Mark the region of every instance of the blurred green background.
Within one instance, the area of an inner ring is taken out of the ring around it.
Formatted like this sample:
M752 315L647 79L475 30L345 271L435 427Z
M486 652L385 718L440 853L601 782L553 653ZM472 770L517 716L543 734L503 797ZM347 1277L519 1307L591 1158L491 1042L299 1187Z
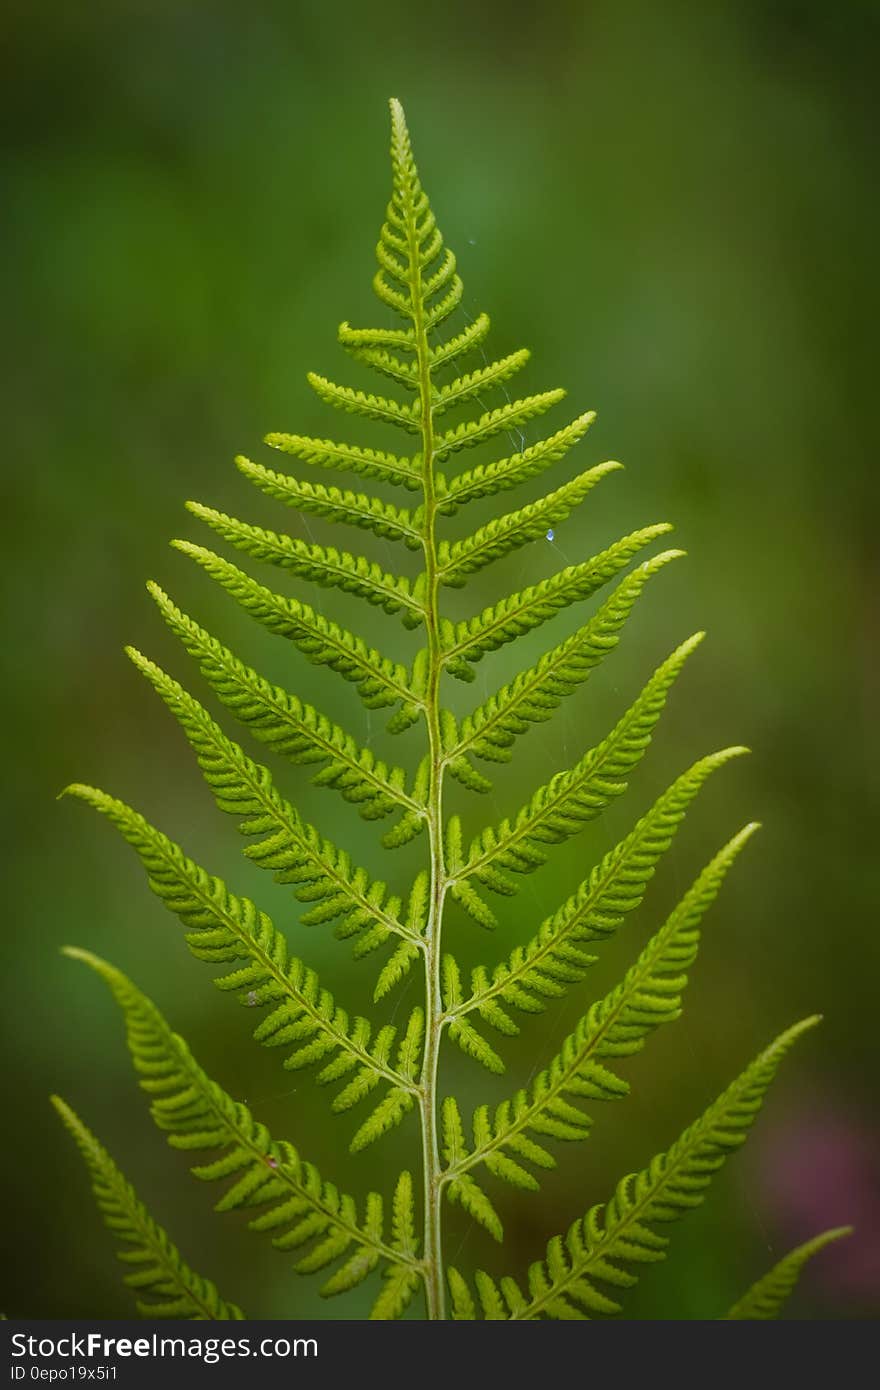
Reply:
M674 1136L770 1036L807 1011L826 1016L786 1068L748 1149L724 1171L710 1203L677 1229L668 1265L647 1271L628 1308L642 1318L715 1317L777 1254L819 1227L855 1219L859 1236L815 1265L790 1310L797 1317L870 1316L880 1275L876 1065L876 579L869 540L876 427L876 80L880 17L875 0L840 3L448 3L442 6L98 0L88 6L12 1L4 26L4 204L7 210L4 437L6 942L7 1134L2 1153L8 1248L1 1305L10 1316L125 1316L132 1308L77 1157L45 1099L58 1089L95 1128L194 1264L256 1316L364 1316L372 1288L330 1306L237 1216L212 1217L211 1197L155 1132L133 1081L116 1009L100 982L57 952L68 941L105 953L155 998L209 1070L274 1129L358 1195L413 1157L411 1124L355 1164L345 1156L352 1118L332 1118L310 1075L293 1075L247 1037L254 1020L214 989L128 850L92 812L54 796L70 780L88 780L128 799L237 890L255 895L352 1008L364 1007L375 974L325 929L299 927L297 904L241 859L235 826L213 809L176 727L120 651L131 641L205 694L142 589L148 576L263 671L412 766L418 733L392 743L348 688L259 630L165 542L173 533L203 539L181 505L187 496L319 540L330 536L252 493L230 464L238 450L272 463L261 434L276 429L368 440L369 426L332 416L308 390L305 369L365 384L334 342L337 322L385 321L371 296L372 251L388 191L386 98L405 101L424 179L466 281L465 312L491 311L493 356L527 342L535 353L521 389L569 388L551 428L594 406L600 421L551 479L611 456L626 463L555 536L487 571L449 609L461 616L651 520L669 519L690 556L654 581L619 650L552 722L528 734L488 803L457 796L471 830L516 808L533 787L603 734L665 654L692 630L708 628L629 793L505 904L495 940L454 917L448 930L463 961L496 960L532 930L685 765L732 741L755 751L713 779L646 898L585 986L526 1029L500 1082L456 1054L443 1077L468 1103L500 1097L546 1059L590 999L610 986L704 861L748 818L765 823L711 915L684 1016L629 1066L633 1099L599 1112L590 1144L571 1148L536 1197L496 1191L509 1236L503 1254L456 1212L449 1214L449 1250L462 1267L520 1272L547 1239ZM276 768L301 810L378 871L377 834L298 769ZM476 685L453 693L463 711L585 618L583 607L479 666ZM307 598L364 630L390 654L409 649L394 619L307 588ZM350 533L389 568L407 566L387 545ZM389 866L403 885L422 851L418 843ZM416 1002L415 981L387 1011Z

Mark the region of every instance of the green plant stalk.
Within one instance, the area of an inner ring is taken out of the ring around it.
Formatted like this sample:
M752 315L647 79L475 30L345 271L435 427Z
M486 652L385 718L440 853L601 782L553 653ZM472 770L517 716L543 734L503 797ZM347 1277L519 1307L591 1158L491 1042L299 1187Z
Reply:
M439 630L439 585L435 535L436 519L432 391L428 343L421 289L421 269L411 189L408 179L404 194L412 282L410 288L414 310L413 324L417 348L418 388L421 422L423 513L423 546L426 578L425 615L428 643L428 676L424 707L430 764L427 824L430 865L430 907L426 930L425 973L425 1045L421 1081L420 1104L424 1194L424 1252L427 1317L431 1320L445 1319L445 1283L442 1249L442 1182L438 1140L437 1089L443 1011L440 982L441 940L446 883L444 856L442 806L444 768L439 718L439 688L443 662Z

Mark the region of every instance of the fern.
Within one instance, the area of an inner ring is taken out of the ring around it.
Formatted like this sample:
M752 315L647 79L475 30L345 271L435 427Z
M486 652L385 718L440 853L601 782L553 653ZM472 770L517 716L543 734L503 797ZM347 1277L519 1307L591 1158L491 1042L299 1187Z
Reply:
M421 1134L421 1195L407 1170L382 1194L348 1195L208 1076L153 1003L114 966L84 950L67 948L106 983L122 1012L129 1050L154 1121L173 1147L197 1157L192 1172L203 1183L225 1183L216 1211L249 1210L253 1227L333 1296L373 1280L372 1317L397 1318L412 1304L429 1319L589 1318L618 1312L616 1294L667 1251L662 1226L702 1202L713 1175L745 1138L783 1056L812 1019L787 1031L668 1149L550 1244L521 1280L445 1269L443 1204L456 1202L497 1240L503 1240L503 1182L530 1191L556 1163L555 1145L589 1137L595 1102L625 1099L631 1085L623 1064L679 1013L707 911L756 826L749 824L716 853L612 990L587 1005L547 1066L493 1109L481 1103L466 1123L455 1096L441 1096L439 1066L444 1038L493 1073L504 1073L503 1039L568 991L579 991L601 946L642 902L656 868L711 775L745 750L735 747L702 758L677 778L521 945L503 944L465 980L443 934L452 900L485 929L496 925L491 895L508 895L626 790L648 749L672 690L703 634L677 645L603 737L533 790L522 807L467 838L461 817L443 812L447 774L476 796L492 786L485 767L512 759L521 737L549 719L613 651L649 582L684 552L654 548L669 525L650 524L456 622L447 615L444 594L563 523L620 464L595 463L535 499L499 512L457 540L442 535L444 519L540 476L584 438L595 416L584 412L536 442L489 462L455 468L456 456L530 424L561 403L560 389L508 395L507 386L529 361L526 349L474 365L490 328L485 314L455 329L463 288L417 173L402 108L392 101L392 193L377 249L376 295L402 327L340 327L338 340L356 362L390 382L388 395L309 374L309 384L327 406L402 432L400 451L276 431L265 444L311 469L351 476L324 484L239 456L240 474L271 499L329 525L359 529L421 557L415 575L333 545L299 539L191 501L189 514L243 558L379 609L367 640L293 593L280 592L213 549L187 539L174 542L260 625L353 686L367 710L387 709L391 736L420 724L421 753L412 769L249 666L154 583L150 594L211 694L251 740L352 804L366 821L384 821L388 851L419 837L423 864L402 891L373 876L287 798L271 769L236 742L183 684L133 647L127 653L177 721L219 809L234 817L246 842L244 853L302 903L301 923L333 925L359 958L382 952L373 983L374 1003L384 1000L414 968L424 971L424 1003L396 1022L354 1015L298 956L266 913L199 864L139 812L109 793L77 783L67 791L100 812L135 850L154 891L179 920L192 955L216 969L215 985L258 1014L253 1038L332 1090L332 1110L357 1113L347 1139L356 1153L414 1113ZM188 1267L96 1139L63 1102L54 1102L86 1159L99 1207L138 1270L126 1281L153 1299L138 1306L154 1316L240 1318L243 1313ZM476 663L596 594L601 598L580 626L460 718L448 707L447 680L472 681ZM843 1232L834 1230L793 1251L730 1310L732 1319L775 1317L807 1258ZM383 653L385 615L415 634L407 663ZM376 483L398 489L408 506L361 488Z
M764 1276L755 1283L727 1314L727 1320L771 1320L776 1318L793 1291L805 1265L828 1245L851 1234L853 1228L845 1226L828 1230L790 1251Z
M212 1283L190 1269L163 1229L153 1220L129 1183L106 1151L71 1108L60 1097L52 1096L52 1103L80 1150L90 1174L94 1196L106 1226L124 1246L118 1253L119 1260L140 1267L124 1277L126 1285L144 1295L151 1295L150 1302L143 1296L137 1298L137 1309L145 1316L199 1320L241 1320L246 1316L236 1305L226 1302Z

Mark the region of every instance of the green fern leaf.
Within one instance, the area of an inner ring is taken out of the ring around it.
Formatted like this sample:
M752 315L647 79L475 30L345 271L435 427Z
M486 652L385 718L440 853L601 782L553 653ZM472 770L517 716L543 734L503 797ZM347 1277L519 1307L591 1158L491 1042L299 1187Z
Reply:
M549 1064L530 1085L499 1106L492 1118L484 1105L473 1114L474 1151L459 1162L457 1171L465 1171L481 1162L495 1175L519 1186L535 1190L538 1182L511 1157L510 1153L544 1168L556 1165L551 1155L528 1136L535 1134L561 1140L578 1140L588 1137L592 1121L574 1102L581 1100L609 1101L625 1098L630 1087L608 1066L641 1050L650 1031L679 1017L682 994L699 947L701 919L719 892L725 876L756 827L753 823L740 832L710 861L616 988L592 1005Z
M360 475L399 485L413 491L421 486L421 475L410 460L379 451L281 432L273 432L265 435L264 443L311 465L353 472Z
M527 1305L527 1300L513 1279L506 1277L497 1282L483 1271L477 1271L474 1279L481 1313L486 1320L504 1320L518 1316ZM477 1305L465 1280L458 1270L450 1267L448 1274L450 1293L453 1303L453 1318L465 1320L475 1320L478 1316Z
M449 1201L460 1206L468 1215L488 1232L500 1244L503 1240L503 1225L488 1196L470 1174L463 1173L450 1180L446 1188L446 1194Z
M545 919L532 939L524 947L518 947L490 973L484 966L476 967L472 973L470 998L447 1004L447 1011L455 1016L476 1010L485 1021L505 1034L514 1035L520 1030L502 1004L532 1015L544 1011L549 1000L561 997L571 986L579 982L597 958L583 948L586 944L610 937L622 923L624 916L639 906L659 860L669 848L688 808L712 773L746 750L735 747L702 759L675 781L623 841L608 852L575 893L551 916Z
M789 1252L765 1275L755 1283L727 1314L727 1320L775 1320L795 1288L805 1265L829 1244L852 1234L853 1227L846 1226L827 1230Z
M356 1153L373 1143L401 1123L406 1114L412 1109L415 1103L413 1091L399 1088L388 1093L354 1135L350 1145L351 1152Z
M403 940L399 942L380 973L373 994L374 1002L377 1002L393 989L408 973L420 954L419 948L410 941Z
M396 425L417 434L420 428L418 416L412 407L384 397L379 397L350 388L338 385L311 371L307 376L308 382L323 401L341 410L384 423Z
M565 569L550 579L512 595L473 618L455 625L445 621L440 625L444 641L444 664L450 673L467 680L474 678L469 666L488 654L547 621L572 603L588 598L624 568L638 551L672 528L667 524L658 524L643 529L617 542L592 560Z
M223 991L236 991L246 1007L271 1007L271 1012L257 1025L254 1036L262 1045L292 1047L283 1065L293 1070L323 1062L318 1080L327 1083L356 1071L363 1096L383 1081L396 1090L411 1084L410 1079L392 1066L388 1060L397 1031L387 1026L372 1039L372 1027L364 1018L350 1016L321 985L317 975L288 953L287 943L266 914L259 912L249 900L232 895L221 880L212 877L186 857L182 850L127 806L94 789L77 786L67 789L107 816L137 852L149 876L150 885L187 928L187 943L194 956L213 965L244 961L248 964L214 980Z
M447 1200L460 1206L499 1242L503 1241L503 1229L501 1221L488 1196L469 1173L464 1171L469 1154L460 1113L454 1097L447 1097L443 1102L441 1111L440 1134L440 1151L448 1172L454 1173L446 1187Z
M474 1320L476 1316L476 1308L469 1289L465 1280L455 1268L450 1266L447 1272L447 1276L452 1306L452 1320Z
M435 417L454 407L458 407L489 389L502 384L523 367L530 358L529 349L520 349L504 358L457 378L436 391L432 410Z
M416 1217L412 1176L407 1170L399 1175L392 1204L392 1237L394 1248L402 1254L413 1257L417 1254L419 1242L416 1233Z
M462 586L469 575L544 534L549 526L564 521L600 480L621 467L619 463L607 462L594 467L538 501L490 521L470 536L453 544L441 543L438 551L439 573L444 584L453 587Z
M453 1097L447 1097L442 1104L440 1132L441 1140L440 1150L447 1169L455 1174L446 1187L446 1198L454 1204L458 1204L499 1242L503 1241L503 1229L501 1221L488 1196L471 1175L464 1171L465 1162L469 1155L469 1149L465 1139L463 1124L457 1103Z
M670 561L684 555L680 550L668 550L643 563L622 581L589 621L574 634L545 654L533 667L522 673L462 720L458 729L450 715L445 746L451 772L462 755L472 754L490 761L508 762L516 738L527 732L531 725L549 719L563 698L576 690L617 644L620 632L648 580Z
M383 1023L348 1013L254 903L235 895L130 807L90 787L69 789L108 817L138 854L155 892L179 918L194 956L221 969L215 984L259 1012L255 1040L284 1050L287 1068L314 1067L336 1113L364 1106L349 1148L357 1153L414 1114L422 1138L420 1183L405 1169L396 1182L388 1232L377 1192L359 1207L210 1079L152 1004L111 965L73 950L105 978L124 1010L130 1048L157 1122L177 1148L214 1150L194 1171L204 1181L231 1180L217 1210L259 1209L250 1224L296 1255L300 1273L325 1270L323 1294L343 1293L373 1275L382 1282L370 1316L400 1318L421 1289L428 1318L461 1320L579 1319L613 1314L641 1264L663 1258L667 1241L654 1227L698 1204L729 1151L742 1143L784 1052L811 1020L782 1034L672 1147L549 1245L524 1282L444 1268L444 1204L456 1203L499 1242L503 1224L477 1170L527 1191L556 1163L549 1141L581 1139L591 1126L582 1104L628 1094L616 1063L640 1050L655 1027L676 1018L699 943L701 919L752 826L716 855L617 985L575 1013L579 1021L545 1067L498 1106L477 1105L467 1134L455 1096L439 1101L439 1070L447 1041L497 1075L505 1064L480 1025L505 1035L580 984L595 959L590 946L611 936L642 901L654 872L706 779L741 748L702 758L677 779L532 934L494 965L475 964L468 989L442 935L460 909L487 930L497 925L484 890L506 894L624 791L649 745L672 686L701 633L676 648L606 738L534 791L524 807L465 842L461 818L447 811L447 775L475 793L493 788L477 762L509 762L521 735L549 718L613 649L648 580L682 551L645 552L670 526L649 525L457 622L446 609L444 594L563 523L616 464L583 462L574 477L452 539L443 519L538 477L584 438L596 415L589 410L534 444L497 445L563 400L561 388L509 396L506 385L530 360L525 348L494 359L482 351L490 319L462 315L463 284L418 173L402 108L391 101L392 190L377 243L374 291L398 326L339 327L338 341L356 363L382 379L375 393L307 374L323 403L408 437L400 453L293 433L270 432L264 443L308 466L342 474L337 484L305 481L239 455L237 469L264 494L292 510L400 544L418 557L415 573L403 574L353 550L252 524L200 503L188 509L238 551L324 589L353 595L425 634L398 660L303 601L277 593L212 551L184 540L173 544L199 564L261 626L352 685L367 709L388 708L387 732L421 739L411 773L386 759L371 731L365 743L246 664L150 585L161 612L220 702L256 740L350 802L367 822L394 815L381 843L390 851L422 835L408 897L399 896L302 817L297 806L178 682L132 648L128 653L179 721L219 808L237 818L250 857L306 905L302 923L332 923L358 959L386 947L372 992L380 1002L416 968L424 971L419 1005ZM474 681L475 664L607 587L612 591L579 626L460 719L446 705L446 678ZM200 1316L223 1304L213 1287L191 1274L111 1165L101 1179L140 1240L158 1252L145 1281L175 1316ZM808 1254L839 1233L831 1232L788 1256L733 1308L730 1318L774 1316ZM410 508L356 489L357 477L404 489ZM456 454L495 442L485 461L461 469ZM209 1301L193 1314L192 1291Z
M402 542L409 550L421 547L421 534L414 517L409 511L373 496L307 482L272 470L245 457L239 455L235 461L239 471L265 494L296 510L320 517L334 523L344 524L370 531L382 539Z
M465 422L442 434L435 441L434 456L440 460L455 452L481 444L506 431L520 429L535 417L544 413L564 398L565 390L554 389L505 404L485 413L476 420Z
M530 1299L517 1317L575 1317L592 1312L619 1312L619 1306L596 1289L594 1281L627 1288L637 1277L629 1267L663 1260L669 1241L652 1227L675 1220L701 1204L716 1172L745 1140L781 1062L797 1038L819 1021L815 1016L793 1026L766 1048L667 1152L657 1155L641 1173L622 1179L607 1205L593 1208L583 1220L573 1224L564 1240L557 1236L548 1244L546 1260L533 1265L529 1272Z
M357 346L339 338L354 358L413 392L418 391L419 384L418 373L414 365L401 359L384 347Z
M51 1102L82 1153L91 1177L93 1193L107 1227L124 1246L118 1253L118 1259L136 1267L123 1282L138 1293L137 1308L143 1317L200 1320L243 1320L246 1316L238 1306L223 1299L212 1282L195 1273L186 1263L166 1233L152 1218L108 1153L70 1107L59 1096L51 1096Z
M342 627L318 614L307 604L280 595L253 580L242 571L212 552L186 541L174 541L174 547L193 558L259 622L271 632L289 638L313 664L327 666L355 686L365 706L371 709L402 702L411 706L413 695L404 666L387 659Z
M348 936L369 927L372 943L378 947L391 933L410 938L411 934L398 918L400 900L389 896L385 884L371 882L365 870L352 867L347 855L317 833L278 793L267 769L248 758L239 746L226 737L200 704L152 662L131 648L127 651L133 662L152 684L181 725L196 754L199 765L220 809L241 818L239 829L244 836L265 836L246 850L247 858L272 872L278 882L292 884L298 900L315 904L302 918L305 923L327 922L339 919L339 931Z
M429 346L427 357L433 374L452 361L477 349L486 337L490 327L490 321L486 312L481 312L463 330L444 342Z
M257 739L297 764L322 764L321 769L312 779L316 785L333 788L355 805L364 820L382 818L397 809L405 809L421 829L424 815L424 804L406 792L406 773L398 766L389 767L368 748L359 747L353 737L312 707L261 677L174 605L158 585L147 585L169 627L196 661L200 671L220 700Z
M452 883L450 890L451 897L460 904L472 919L479 925L488 930L493 930L497 924L497 920L491 909L465 879L461 879Z
M374 1304L370 1316L371 1320L391 1320L401 1317L421 1282L418 1272L404 1265L389 1265L384 1274L384 1285L383 1290Z
M465 1011L462 1000L460 971L456 961L451 955L445 955L441 963L441 992L444 1009L443 1021L449 1023L449 1036L465 1053L483 1064L490 1071L500 1075L505 1069L503 1061L493 1049L464 1016Z
M236 520L219 511L194 502L187 502L187 509L238 549L255 559L288 569L302 579L327 587L335 587L363 598L390 614L403 613L407 626L418 626L424 617L422 607L413 597L408 579L384 572L378 564L333 548L312 544Z
M501 1289L491 1277L482 1271L477 1271L475 1280L484 1315L487 1320L507 1320L508 1314Z
M529 874L547 861L544 846L558 844L575 834L627 788L624 778L630 774L646 751L673 684L688 657L703 638L698 633L680 646L660 667L606 739L585 754L575 768L556 774L552 780L537 790L513 820L505 820L497 827L488 827L471 843L462 872L463 876L474 877L493 890L507 894L517 889L509 874Z
M338 341L357 357L362 353L391 348L416 354L417 346L412 328L402 329L376 328L354 328L344 320L338 328Z
M505 1069L504 1062L490 1045L463 1016L451 1022L449 1028L450 1039L458 1044L461 1050L479 1062L491 1072L501 1074Z
M548 438L509 457L459 473L449 481L444 498L444 511L455 511L462 504L514 488L542 472L553 463L559 461L586 433L596 418L595 412L591 411L583 414L571 423Z
M373 1192L368 1196L365 1220L358 1218L355 1201L324 1180L312 1165L303 1161L290 1143L274 1141L265 1127L256 1122L245 1104L235 1101L199 1067L182 1038L174 1034L157 1008L116 968L89 953L68 947L65 953L89 965L106 981L124 1014L129 1048L143 1088L151 1098L151 1116L172 1147L189 1152L201 1150L220 1152L216 1160L193 1167L193 1175L207 1182L236 1177L215 1206L218 1211L266 1207L250 1224L254 1231L273 1233L273 1244L280 1250L297 1249L311 1241L317 1242L294 1266L301 1273L314 1273L343 1256L354 1243L376 1257L363 1270L363 1278L380 1258L414 1263L414 1249L404 1249L394 1233L398 1218L393 1219L391 1244L384 1242L381 1221L381 1198ZM353 1270L347 1266L344 1287L352 1287Z

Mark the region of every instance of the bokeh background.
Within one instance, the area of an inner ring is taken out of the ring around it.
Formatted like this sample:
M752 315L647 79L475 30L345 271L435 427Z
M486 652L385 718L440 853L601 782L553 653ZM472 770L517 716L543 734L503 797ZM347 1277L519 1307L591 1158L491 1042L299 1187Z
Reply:
M214 989L125 845L85 807L54 798L69 780L88 780L130 800L235 888L258 897L354 1009L366 1003L376 964L357 966L326 929L301 929L295 902L242 860L235 826L212 807L177 729L120 651L131 641L202 690L143 591L148 576L261 669L411 765L418 735L392 743L348 688L261 632L165 542L173 533L200 539L181 502L192 496L257 521L328 539L251 491L230 463L238 450L272 462L259 439L270 428L364 439L369 431L322 408L305 383L306 368L359 381L334 341L336 323L382 319L370 293L374 243L387 193L387 96L405 100L425 183L466 280L465 313L492 312L494 355L530 344L524 390L565 384L573 412L596 406L600 420L553 480L610 456L626 463L555 536L485 573L449 610L462 615L650 520L670 519L690 557L653 581L620 649L553 721L525 738L489 803L464 802L470 829L516 808L535 785L601 737L659 660L692 630L709 630L628 793L505 906L496 940L453 918L449 934L463 960L497 959L532 930L677 773L703 752L738 741L755 751L713 779L638 911L580 991L525 1030L501 1083L455 1055L443 1076L469 1103L501 1096L545 1060L588 1002L611 985L702 864L746 819L765 824L712 912L683 1017L628 1066L634 1097L598 1113L592 1141L567 1151L537 1197L496 1192L509 1237L504 1251L451 1212L449 1246L459 1265L520 1272L545 1241L673 1137L766 1040L797 1017L819 1009L826 1019L786 1067L746 1151L726 1168L708 1205L677 1228L669 1263L647 1271L628 1308L640 1318L714 1317L784 1249L821 1227L854 1220L859 1234L814 1265L790 1309L801 1319L872 1316L880 1277L876 1022L876 563L869 544L876 429L876 81L880 17L875 0L689 3L331 4L11 1L4 25L5 386L4 403L5 990L4 1310L12 1316L124 1316L132 1307L77 1156L46 1102L58 1089L96 1129L194 1264L256 1316L364 1316L372 1288L330 1306L237 1216L212 1217L211 1197L154 1131L132 1076L115 1007L98 980L57 953L69 941L106 953L155 998L209 1069L278 1133L359 1195L413 1156L410 1124L356 1164L346 1157L351 1118L333 1119L309 1075L292 1075L248 1039L253 1019ZM374 831L298 769L275 769L301 809L375 870L383 866ZM583 608L480 666L475 686L453 692L462 710L584 619ZM310 600L365 630L390 653L407 650L394 619L308 589ZM351 540L393 568L401 557L355 532ZM420 846L390 865L404 884ZM387 1011L414 1003L415 983Z

